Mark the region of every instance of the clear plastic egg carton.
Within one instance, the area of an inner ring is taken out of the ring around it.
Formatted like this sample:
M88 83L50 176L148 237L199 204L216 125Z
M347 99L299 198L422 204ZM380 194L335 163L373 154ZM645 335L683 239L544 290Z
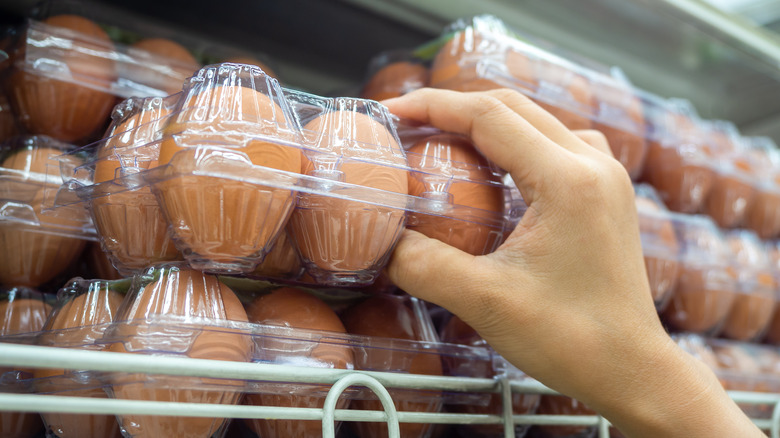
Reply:
M49 135L64 141L86 141L102 133L111 110L119 98L135 96L166 96L180 90L182 85L202 64L238 58L266 67L266 61L257 61L253 55L196 38L141 19L129 20L126 12L100 3L82 0L43 1L33 9L27 22L17 33L15 43L10 50L11 70L5 83L9 98L22 124L29 132Z
M52 158L73 147L44 136L21 136L12 138L0 145L0 241L2 245L0 252L0 284L11 286L23 286L37 287L54 278L78 258L87 241L96 239L95 231L85 210L81 209L50 211L47 207L62 183L58 171L58 161Z
M327 98L285 89L254 66L235 64L207 66L190 79L183 92L165 98L123 103L116 112L108 138L86 148L93 156L84 165L60 169L67 180L57 197L58 206L88 200L104 245L118 269L131 273L155 261L149 257L138 257L132 266L118 261L117 253L133 239L127 238L115 248L102 230L112 228L136 237L151 228L150 221L137 216L139 224L127 227L121 213L100 219L95 206L118 193L153 193L176 246L192 267L213 272L266 275L275 272L283 277L296 278L303 267L314 283L333 285L363 285L372 283L386 263L405 225L476 255L495 251L510 228L510 217L519 217L523 203L503 184L502 173L489 164L465 138L418 127L396 131L397 120L378 102L351 98ZM257 268L278 241L277 262ZM127 126L132 119L146 123ZM148 236L161 235L160 227ZM161 107L170 108L164 116Z
M41 331L0 337L0 342L25 343L55 347L163 357L181 357L277 365L288 371L292 367L354 370L423 375L496 378L507 374L506 365L483 345L460 345L439 342L424 303L408 296L367 296L346 290L346 299L331 291L313 294L288 288L261 290L253 296L241 291L241 298L216 277L175 264L159 266L129 280L113 281L75 279L58 292L58 301ZM36 369L14 382L16 387L40 394L97 398L109 397L126 400L169 401L292 407L322 407L330 386L319 384L105 372L55 369ZM229 422L225 419L134 415L117 415L118 425L125 437L156 436L166 430L201 437L222 436ZM499 406L493 394L462 393L433 390L394 388L388 390L398 410L439 413L445 405L467 412ZM114 416L46 414L42 415L52 436L106 437L117 432ZM262 436L277 430L320 430L321 421L247 420L247 425ZM352 388L346 390L337 404L340 409L383 409L368 389ZM402 424L403 436L426 438L434 432L431 424ZM377 436L387 425L363 423L353 425L360 436ZM515 369L510 376L514 378L522 374Z
M614 154L634 179L640 177L646 153L646 130L641 99L626 78L615 68L610 69L588 60L571 61L574 57L570 55L564 57L538 42L509 29L495 16L478 16L471 19L455 22L445 30L447 40L432 61L430 69L430 86L461 91L481 91L502 88L514 89L528 96L557 118L570 129L598 129L607 137Z

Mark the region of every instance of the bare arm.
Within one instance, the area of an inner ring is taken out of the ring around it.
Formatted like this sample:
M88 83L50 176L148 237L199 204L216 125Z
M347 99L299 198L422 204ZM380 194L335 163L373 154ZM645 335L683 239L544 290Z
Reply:
M400 116L425 122L444 130L469 135L484 155L511 174L529 207L520 224L495 253L476 257L409 230L404 233L387 270L392 280L409 293L445 307L476 329L499 353L537 380L594 408L630 437L764 437L729 398L711 371L674 345L660 324L650 295L641 249L632 186L626 171L606 153L603 139L590 133L576 135L520 93L505 90L471 93L424 89L386 102L391 111Z

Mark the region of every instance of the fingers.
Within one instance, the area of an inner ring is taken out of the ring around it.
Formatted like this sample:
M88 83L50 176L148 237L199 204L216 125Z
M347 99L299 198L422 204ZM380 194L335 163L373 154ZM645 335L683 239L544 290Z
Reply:
M575 130L571 132L580 139L597 150L608 155L609 156L614 158L614 156L608 142L607 138L600 131L587 129L589 130Z
M571 158L565 149L538 130L529 122L499 99L486 93L462 93L445 90L421 89L399 98L384 101L390 111L401 117L407 118L429 124L446 131L468 135L480 151L490 160L511 174L528 202L532 201L537 186L552 180L551 175L559 164ZM561 124L560 129L567 130Z
M471 316L480 306L470 305L485 293L479 290L485 285L478 277L492 277L493 273L484 257L477 257L459 250L440 241L411 230L405 230L393 253L386 270L387 274L392 282L406 292L421 299L443 306L456 313ZM471 288L475 283L478 288Z

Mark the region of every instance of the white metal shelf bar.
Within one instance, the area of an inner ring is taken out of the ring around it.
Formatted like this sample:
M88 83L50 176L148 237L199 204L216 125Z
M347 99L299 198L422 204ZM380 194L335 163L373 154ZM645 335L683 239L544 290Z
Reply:
M225 379L291 381L306 383L333 384L341 378L356 372L351 370L301 367L245 362L236 362L176 357L120 353L0 343L0 366L14 366L28 368L43 368L89 370L108 372L115 372L155 374L195 377L204 377ZM431 389L461 392L500 392L500 383L494 379L433 376L371 371L360 371L360 373L369 375L389 387L415 389Z

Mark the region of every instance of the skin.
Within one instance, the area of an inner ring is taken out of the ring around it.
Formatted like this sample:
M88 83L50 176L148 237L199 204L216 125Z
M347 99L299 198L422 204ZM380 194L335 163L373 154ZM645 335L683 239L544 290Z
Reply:
M726 395L712 371L676 346L662 328L653 303L643 262L633 190L627 171L609 155L605 138L591 131L573 133L529 99L511 90L464 93L443 90L423 89L384 102L395 115L430 124L443 130L468 135L483 154L511 175L529 206L527 213L503 245L491 255L473 256L413 231L405 230L386 271L393 282L411 294L445 307L474 328L496 350L523 371L548 386L581 401L602 414L629 437L708 438L715 436L765 437Z

